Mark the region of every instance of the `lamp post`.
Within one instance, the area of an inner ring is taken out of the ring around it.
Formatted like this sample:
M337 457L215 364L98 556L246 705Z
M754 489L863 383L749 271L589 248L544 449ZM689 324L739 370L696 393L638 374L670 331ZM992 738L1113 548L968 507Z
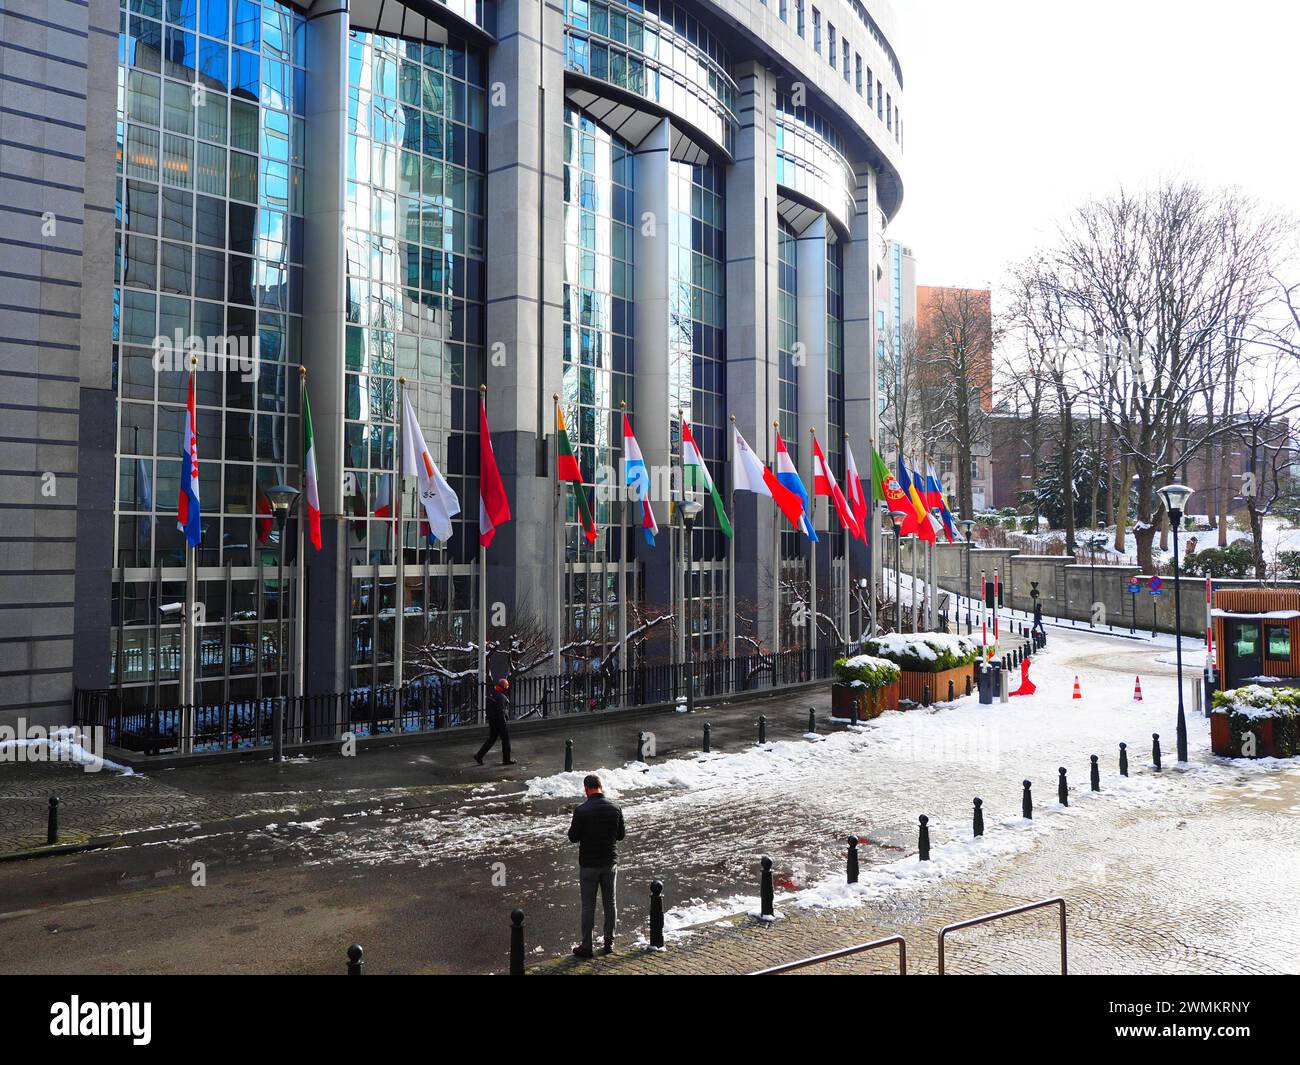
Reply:
M901 580L901 530L907 515L901 511L890 511L889 515L894 528L896 543L895 569L896 575L896 632L902 633Z
M276 633L277 655L276 698L272 713L272 735L273 761L283 762L284 690L283 674L284 660L284 582L286 539L285 531L288 516L297 502L299 491L291 486L281 484L267 490L266 495L276 521L279 543L277 585L277 628Z
M703 505L696 500L686 500L680 506L686 538L687 570L686 588L683 605L684 613L686 644L685 664L686 670L687 712L692 714L694 709L693 698L694 687L693 664L693 651L694 639L692 629L691 598L691 590L693 574L693 552L692 533L695 520L703 509Z
M1158 493L1169 517L1173 538L1173 546L1176 652L1178 695L1177 720L1177 761L1184 762L1188 761L1187 740L1183 694L1181 643L1181 599L1178 533L1187 500L1193 490L1183 484L1172 484L1159 489Z
M867 621L866 608L866 599L870 582L867 578L858 578L858 585L859 593L858 597L859 629L861 635L857 643L861 643L861 640L865 638L866 634L865 630Z
M967 635L972 632L971 590L971 566L972 534L975 523L974 519L968 518L961 521L965 534L966 577L965 584Z

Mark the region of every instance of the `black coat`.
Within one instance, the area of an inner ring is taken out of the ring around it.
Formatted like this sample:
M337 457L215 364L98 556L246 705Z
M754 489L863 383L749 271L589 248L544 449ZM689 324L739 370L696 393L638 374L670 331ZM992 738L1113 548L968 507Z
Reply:
M489 720L495 720L499 723L503 723L508 717L510 705L508 696L498 688L494 688L487 696L485 705L486 715Z
M616 843L625 839L624 819L620 808L611 802L602 794L595 794L575 809L568 835L570 841L579 844L579 866L590 868L600 868L617 865Z

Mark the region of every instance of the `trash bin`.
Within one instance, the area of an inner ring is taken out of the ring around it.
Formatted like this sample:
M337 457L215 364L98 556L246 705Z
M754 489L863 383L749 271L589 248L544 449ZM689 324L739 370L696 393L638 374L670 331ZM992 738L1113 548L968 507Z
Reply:
M993 685L994 675L993 670L985 660L978 665L977 680L979 703L983 705L989 705L993 703L994 689Z

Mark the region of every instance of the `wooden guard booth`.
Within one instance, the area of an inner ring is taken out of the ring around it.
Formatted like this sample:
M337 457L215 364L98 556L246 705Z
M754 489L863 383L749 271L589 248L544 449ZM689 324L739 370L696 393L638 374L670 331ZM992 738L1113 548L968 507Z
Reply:
M1300 590L1255 588L1251 589L1215 589L1212 616L1218 688L1225 690L1236 688L1256 677L1269 678L1265 683L1279 683L1289 678L1300 687Z

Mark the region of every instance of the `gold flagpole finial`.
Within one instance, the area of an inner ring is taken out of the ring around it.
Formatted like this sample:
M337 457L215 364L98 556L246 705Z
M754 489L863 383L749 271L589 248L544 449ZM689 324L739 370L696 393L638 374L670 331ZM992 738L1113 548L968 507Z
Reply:
M308 372L306 366L300 364L299 369L301 379L305 379Z

